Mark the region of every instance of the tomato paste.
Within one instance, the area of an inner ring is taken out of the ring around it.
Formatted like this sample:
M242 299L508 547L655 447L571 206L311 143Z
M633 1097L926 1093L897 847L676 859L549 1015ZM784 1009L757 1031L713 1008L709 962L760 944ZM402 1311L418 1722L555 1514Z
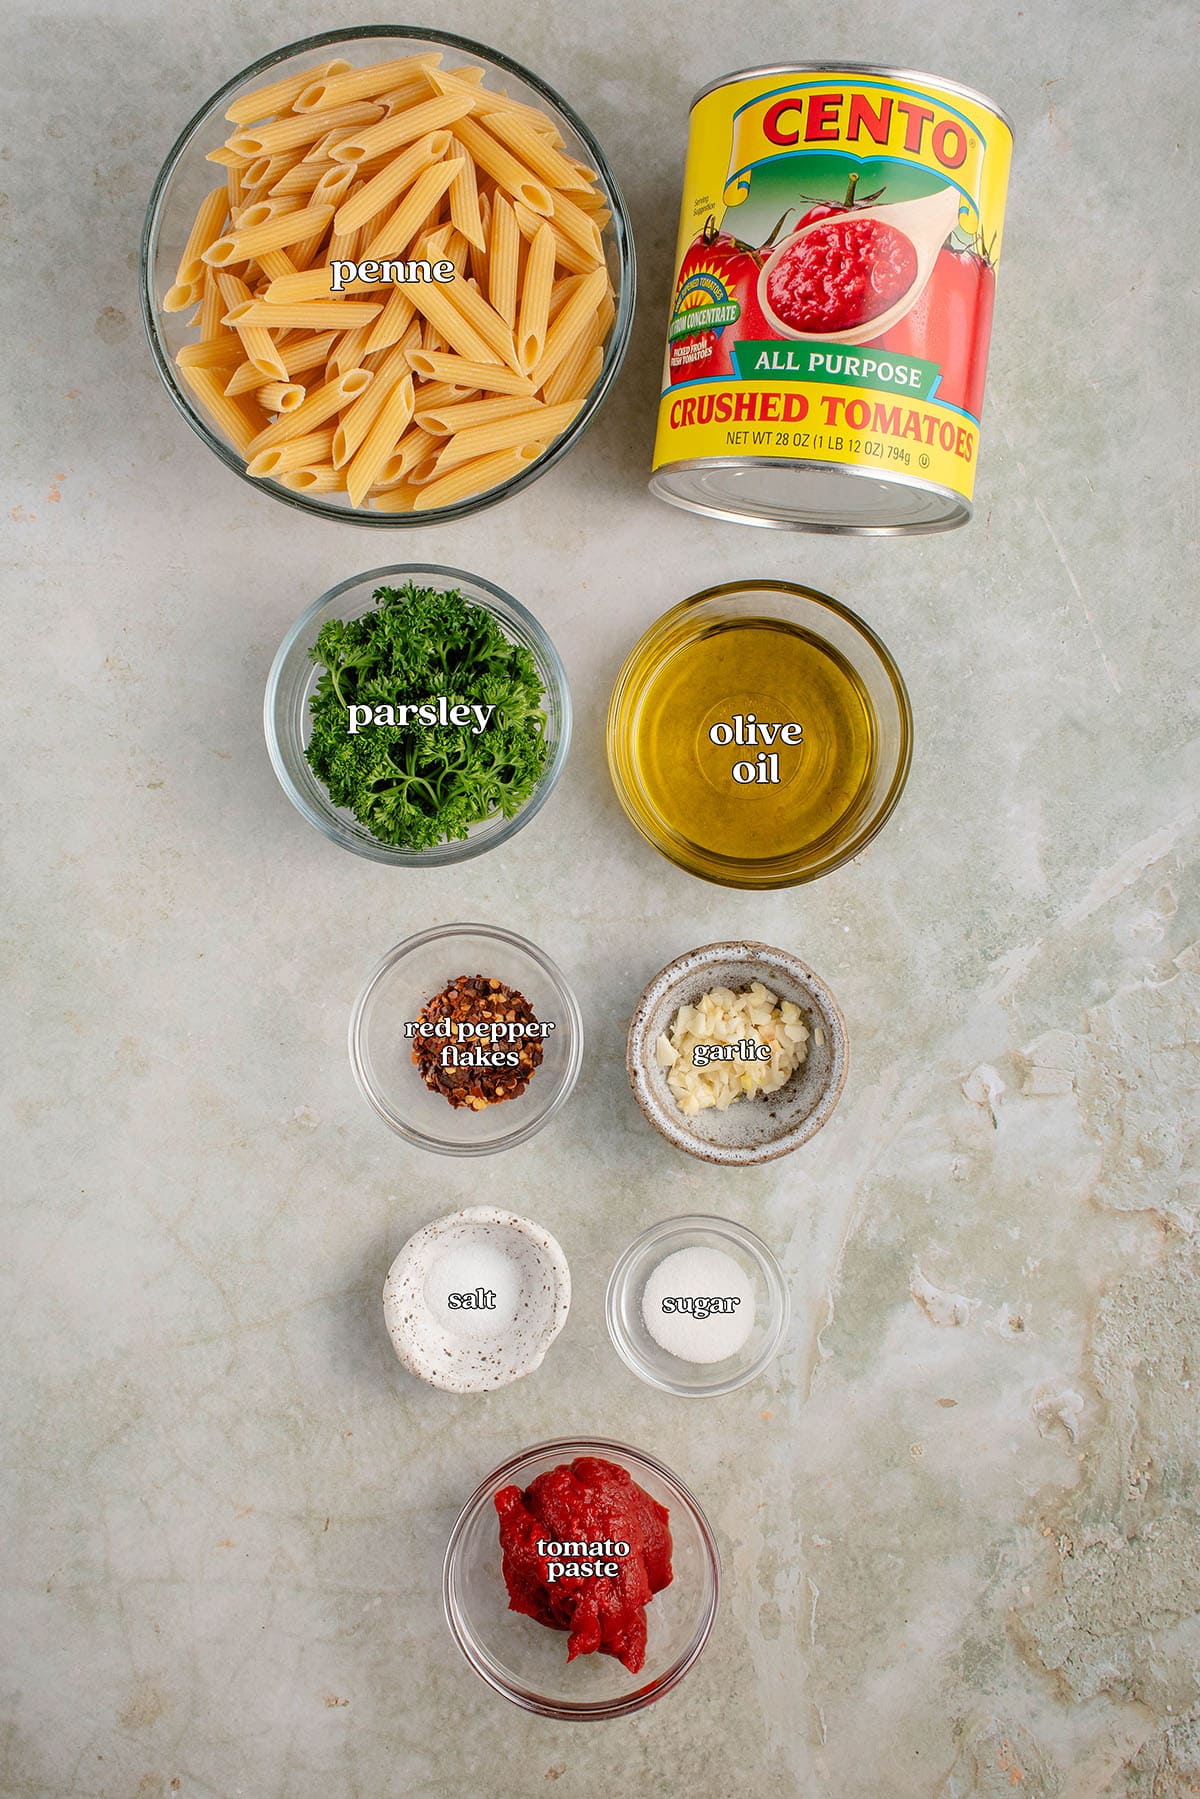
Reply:
M668 1512L639 1486L625 1469L603 1458L584 1456L537 1476L526 1490L510 1485L496 1494L503 1573L511 1609L555 1630L569 1632L568 1662L580 1654L601 1653L614 1657L635 1674L644 1665L647 1639L646 1605L672 1581L672 1547Z
M861 64L821 64L746 71L713 84L694 101L651 486L660 497L697 511L746 522L830 531L885 532L938 530L966 522L971 513L1012 135L1006 116L979 94L939 78Z

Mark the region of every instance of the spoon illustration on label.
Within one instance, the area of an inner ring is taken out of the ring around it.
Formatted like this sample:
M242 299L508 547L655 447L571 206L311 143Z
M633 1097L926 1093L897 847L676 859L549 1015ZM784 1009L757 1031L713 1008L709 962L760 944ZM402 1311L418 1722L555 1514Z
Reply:
M946 186L921 199L838 212L808 222L781 243L764 262L758 281L758 301L767 322L781 337L818 338L830 342L864 342L879 336L906 315L922 294L940 250L958 220L961 196L956 188Z

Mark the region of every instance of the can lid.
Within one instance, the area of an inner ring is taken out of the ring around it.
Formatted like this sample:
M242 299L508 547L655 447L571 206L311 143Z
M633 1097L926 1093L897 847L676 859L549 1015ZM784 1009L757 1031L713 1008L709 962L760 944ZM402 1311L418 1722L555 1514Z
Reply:
M854 465L769 457L712 457L677 461L657 466L649 482L652 493L671 504L710 517L763 527L833 534L878 536L932 533L967 524L973 511L969 501L954 490L919 477Z
M842 72L853 74L874 75L920 83L952 93L980 104L997 117L1015 137L1015 126L1008 112L988 96L970 86L926 72L851 61L831 61L764 65L738 70L710 82L695 94L689 106L689 111L708 95L737 81L759 76L771 77L793 74Z

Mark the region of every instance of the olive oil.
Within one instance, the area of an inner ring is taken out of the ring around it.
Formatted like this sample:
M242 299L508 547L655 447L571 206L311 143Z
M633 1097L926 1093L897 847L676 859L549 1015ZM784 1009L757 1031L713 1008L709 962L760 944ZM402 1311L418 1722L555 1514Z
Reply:
M872 794L879 729L870 696L859 674L832 644L785 618L737 616L713 622L657 648L659 661L633 675L639 694L630 740L631 758L646 806L681 858L763 864L806 861L851 835Z

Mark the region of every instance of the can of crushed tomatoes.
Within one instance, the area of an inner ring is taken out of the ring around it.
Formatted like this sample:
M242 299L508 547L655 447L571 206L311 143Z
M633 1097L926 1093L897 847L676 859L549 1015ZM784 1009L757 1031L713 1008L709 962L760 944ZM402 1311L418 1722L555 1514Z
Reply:
M869 534L933 531L964 524L971 516L984 383L1012 140L1012 123L990 100L951 81L901 70L852 63L779 66L740 72L709 85L693 101L673 293L651 484L662 499L707 515L775 527Z

